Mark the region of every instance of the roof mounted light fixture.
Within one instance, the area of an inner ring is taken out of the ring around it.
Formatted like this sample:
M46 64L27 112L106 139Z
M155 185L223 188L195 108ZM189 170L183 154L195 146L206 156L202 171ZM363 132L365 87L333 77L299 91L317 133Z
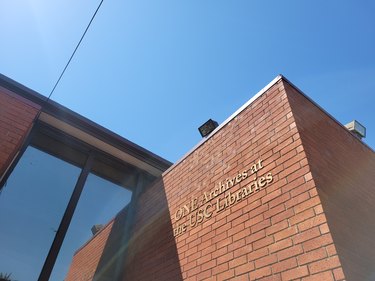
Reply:
M202 137L204 137L208 136L211 132L215 130L216 127L218 127L218 123L215 121L211 119L210 119L201 126L198 129Z

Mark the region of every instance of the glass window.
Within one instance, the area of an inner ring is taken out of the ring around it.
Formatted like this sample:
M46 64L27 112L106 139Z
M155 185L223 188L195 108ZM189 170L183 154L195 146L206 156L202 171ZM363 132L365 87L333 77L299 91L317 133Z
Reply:
M59 281L64 280L71 265L73 270L80 272L79 280L91 280L97 270L102 254L105 249L107 236L102 234L102 243L96 244L92 249L90 243L99 243L96 241L92 241L93 235L91 228L95 225L101 225L105 228L116 215L120 211L125 208L131 199L131 191L93 174L89 174L82 193L57 260L50 279L52 281ZM79 264L72 264L72 260L75 252L81 248L81 253L84 257ZM103 246L103 251L98 249ZM113 257L117 254L113 252ZM77 280L76 276L73 280Z
M123 243L127 211L127 206L131 200L132 192L137 185L140 170L84 143L46 124L38 123L33 129L33 136L31 142L19 160L0 192L0 273L11 274L11 278L20 281L35 281L39 278L59 281L66 280L70 269L75 268L80 275L79 280L90 280L99 270L106 279L100 278L99 280L112 280L111 276L122 260L113 261L109 268L106 262L111 262L112 255L116 255L116 248ZM85 250L96 258L90 268L74 266L74 261L77 251L87 246ZM107 230L107 236L99 236L113 242L108 245L101 243L101 252L91 253L92 241ZM91 229L94 226L103 225L102 231L93 236ZM142 182L150 182L155 178L142 173ZM68 280L78 280L69 276Z
M11 274L12 279L20 281L37 280L67 205L80 173L81 169L33 147L29 146L26 150L8 179L0 195L0 263L2 273Z

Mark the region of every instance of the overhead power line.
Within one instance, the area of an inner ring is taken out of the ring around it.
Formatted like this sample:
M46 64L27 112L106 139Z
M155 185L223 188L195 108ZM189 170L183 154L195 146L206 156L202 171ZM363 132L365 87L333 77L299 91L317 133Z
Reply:
M98 6L93 15L80 39L73 52L65 66L63 70L55 84L48 97L47 100L48 101L51 97L59 83L75 54L80 45L88 30L95 17L101 6L104 0L101 0Z

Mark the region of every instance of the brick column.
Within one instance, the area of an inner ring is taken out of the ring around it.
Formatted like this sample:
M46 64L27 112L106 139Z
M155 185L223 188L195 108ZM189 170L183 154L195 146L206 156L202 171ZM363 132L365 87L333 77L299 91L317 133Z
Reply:
M5 89L0 87L0 177L2 177L9 167L23 144L33 124L33 122L40 108L40 106L29 101Z

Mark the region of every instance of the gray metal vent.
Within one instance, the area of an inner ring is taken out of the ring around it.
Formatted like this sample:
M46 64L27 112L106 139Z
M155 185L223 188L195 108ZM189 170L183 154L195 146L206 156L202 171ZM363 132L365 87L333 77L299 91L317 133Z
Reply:
M365 138L366 136L366 128L357 121L355 120L354 120L349 123L345 125L346 128L360 139Z

